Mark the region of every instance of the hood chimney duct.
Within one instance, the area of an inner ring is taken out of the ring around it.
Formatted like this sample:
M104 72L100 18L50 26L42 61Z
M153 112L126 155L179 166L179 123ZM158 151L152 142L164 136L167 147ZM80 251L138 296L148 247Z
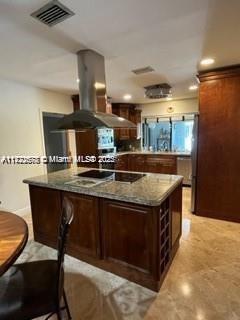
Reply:
M78 61L78 66L79 88L79 93L80 109L85 110L93 111L98 112L98 107L97 105L99 97L105 97L106 95L105 67L104 58L103 56L91 50L87 49L86 50L82 50L77 53Z
M93 128L107 127L110 128L136 128L136 125L128 120L117 116L116 115L103 112L99 112L97 104L100 99L105 99L106 103L106 91L105 70L104 57L93 50L87 49L85 50L81 50L77 53L78 63L79 89L79 94L80 110L74 112L61 118L58 122L57 129L62 130L72 129Z

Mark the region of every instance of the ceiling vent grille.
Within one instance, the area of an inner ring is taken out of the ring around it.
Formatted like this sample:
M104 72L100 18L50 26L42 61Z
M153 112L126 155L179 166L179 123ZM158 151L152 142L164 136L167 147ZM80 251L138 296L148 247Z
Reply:
M36 11L31 14L31 16L43 23L51 27L52 26L57 24L74 15L74 12L73 12L58 1L57 0L53 0Z
M131 71L137 75L143 74L155 71L151 66L146 66L148 67L145 67L133 70Z

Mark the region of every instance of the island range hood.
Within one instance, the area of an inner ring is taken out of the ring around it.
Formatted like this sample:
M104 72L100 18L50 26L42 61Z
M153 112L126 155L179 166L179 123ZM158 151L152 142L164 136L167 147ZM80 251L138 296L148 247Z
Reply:
M63 130L72 129L76 130L81 129L92 129L101 127L116 128L136 128L135 124L123 118L110 113L97 112L97 102L99 97L105 97L106 95L105 68L103 56L92 50L86 49L87 50L82 50L77 53L78 61L79 92L80 102L80 109L70 114L65 116L58 121L57 130Z

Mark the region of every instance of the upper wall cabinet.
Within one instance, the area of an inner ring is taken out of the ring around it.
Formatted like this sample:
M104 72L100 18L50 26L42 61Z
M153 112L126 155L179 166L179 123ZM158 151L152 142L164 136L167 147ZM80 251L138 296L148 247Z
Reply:
M97 99L97 111L107 113L111 113L111 104L106 100L105 96L98 96ZM74 111L76 111L80 109L80 106L79 95L73 95L72 98L73 103L73 107Z
M124 118L136 124L141 123L141 111L136 109L136 105L132 104L114 103L112 105L112 113ZM128 140L137 139L137 129L115 129L115 136L116 140Z

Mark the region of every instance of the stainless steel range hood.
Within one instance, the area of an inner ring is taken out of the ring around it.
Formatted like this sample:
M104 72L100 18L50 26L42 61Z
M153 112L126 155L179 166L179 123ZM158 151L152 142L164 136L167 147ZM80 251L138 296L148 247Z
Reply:
M109 113L97 112L97 105L98 97L106 97L105 67L104 62L104 57L93 50L86 50L82 50L77 53L78 59L79 90L80 92L80 110L74 112L62 118L58 123L58 129L76 129L105 127L114 128L136 128L135 124L121 117Z

